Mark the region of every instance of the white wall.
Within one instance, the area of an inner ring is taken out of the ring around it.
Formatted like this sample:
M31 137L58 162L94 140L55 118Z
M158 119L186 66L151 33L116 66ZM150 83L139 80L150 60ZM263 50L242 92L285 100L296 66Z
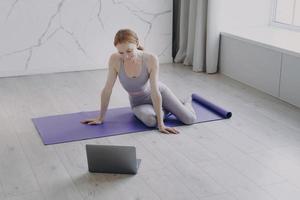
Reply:
M218 2L216 10L218 20L218 27L220 31L229 31L233 29L238 29L255 27L268 26L270 22L271 4L272 0L215 0Z
M219 46L220 32L225 32L234 33L242 31L246 29L250 29L260 27L266 27L270 24L271 2L273 0L208 0L208 14L206 50L206 57L207 73L213 73L216 71L218 64Z
M129 0L125 1L111 0L30 0L23 1L18 0L0 0L0 77L28 74L55 72L105 68L110 54L115 51L113 44L113 39L115 32L121 28L131 28L135 30L140 38L143 46L149 51L156 53L162 63L171 62L172 26L172 0Z

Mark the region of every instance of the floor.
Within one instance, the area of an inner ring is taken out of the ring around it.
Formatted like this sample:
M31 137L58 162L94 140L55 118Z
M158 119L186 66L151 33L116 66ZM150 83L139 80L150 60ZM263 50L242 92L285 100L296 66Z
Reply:
M105 82L107 70L64 73L6 78L0 78L0 200L38 200L55 199L60 200L125 199L174 200L178 199L229 200L300 200L300 109L238 82L220 74L208 75L201 73L193 73L189 67L179 65L167 64L161 66L160 79L174 91L179 98L184 98L189 94L196 92L219 105L233 112L232 119L180 127L181 135L164 135L155 130L151 131L54 145L44 146L30 119L34 117L83 111L96 110L99 105L99 93ZM88 174L85 151L85 144L99 144L132 145L136 146L138 156L142 161L138 174L134 176L128 175L96 174ZM111 98L110 107L117 107L130 105L126 94L117 81Z

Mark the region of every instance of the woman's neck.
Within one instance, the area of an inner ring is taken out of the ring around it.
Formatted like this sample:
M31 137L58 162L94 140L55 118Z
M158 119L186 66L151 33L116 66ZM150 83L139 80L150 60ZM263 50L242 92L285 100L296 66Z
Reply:
M143 53L143 51L137 50L138 51L134 54L136 55L134 56L130 59L124 59L124 62L128 63L133 64L139 63L142 59Z

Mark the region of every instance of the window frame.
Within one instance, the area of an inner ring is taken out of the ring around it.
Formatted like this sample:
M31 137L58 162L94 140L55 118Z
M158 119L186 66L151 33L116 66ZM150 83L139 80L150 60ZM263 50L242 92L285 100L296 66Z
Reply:
M276 14L277 4L277 0L272 0L271 10L270 25L272 26L281 28L291 30L300 32L300 26L299 26L292 24L288 24L281 22L276 21ZM294 5L294 11L295 9L295 3ZM295 15L295 13L292 14Z

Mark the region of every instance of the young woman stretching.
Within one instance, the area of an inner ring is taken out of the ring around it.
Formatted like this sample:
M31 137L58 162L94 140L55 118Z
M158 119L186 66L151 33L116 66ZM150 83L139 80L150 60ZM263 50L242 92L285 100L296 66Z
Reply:
M114 46L116 47L118 52L111 55L109 61L109 70L107 80L101 94L101 107L100 114L97 118L84 120L82 123L93 125L103 123L108 106L113 87L118 76L120 81L120 82L129 95L129 99L133 113L140 120L148 127L157 127L160 132L168 134L171 133L175 134L180 132L174 128L165 126L163 120L164 116L169 112L175 115L178 120L185 124L190 124L194 123L196 119L196 115L191 104L191 98L185 102L181 102L172 92L168 87L158 80L159 65L157 56L147 52L144 52L139 43L139 40L135 32L129 29L121 29L116 34L114 40Z

